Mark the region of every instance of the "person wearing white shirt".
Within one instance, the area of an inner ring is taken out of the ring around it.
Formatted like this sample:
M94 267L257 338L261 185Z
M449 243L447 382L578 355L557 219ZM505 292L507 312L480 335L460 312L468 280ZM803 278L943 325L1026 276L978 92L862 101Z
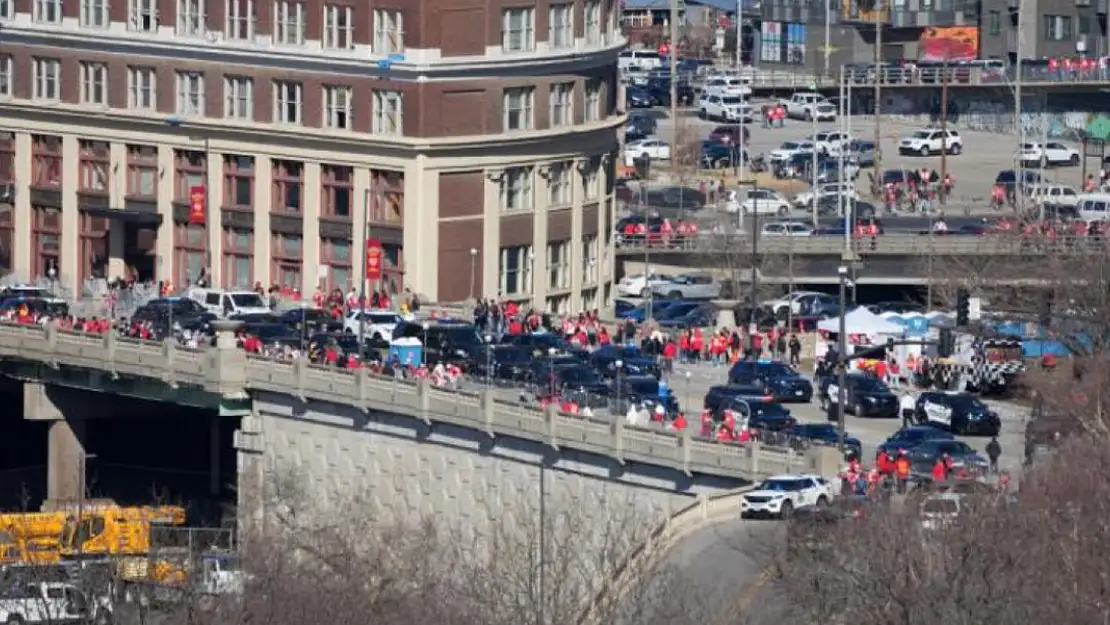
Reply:
M905 428L912 425L916 408L916 401L913 395L907 391L902 396L900 399L900 411L902 419L902 427Z

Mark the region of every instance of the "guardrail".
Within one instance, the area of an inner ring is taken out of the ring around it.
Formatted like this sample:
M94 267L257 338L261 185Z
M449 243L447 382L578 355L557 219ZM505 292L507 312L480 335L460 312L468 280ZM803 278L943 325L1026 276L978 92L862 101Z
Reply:
M981 236L947 234L887 234L871 237L853 238L853 249L861 254L882 255L998 255L1031 254L1043 255L1064 252L1106 253L1110 244L1107 239L1092 237L1065 237L1054 241L1041 237L1025 237L1005 234ZM753 242L751 233L725 235L703 234L678 238L666 244L660 243L645 244L643 240L622 239L616 254L627 256L650 254L654 255L699 252L709 254L726 250L750 249ZM844 251L844 236L773 237L759 236L758 251L764 254L784 254L815 255L838 254Z
M411 417L430 425L434 422L451 424L484 432L491 437L506 436L539 442L557 448L566 447L610 457L619 464L638 462L675 469L688 475L703 473L753 480L766 475L816 469L819 453L801 454L791 449L758 445L728 445L692 437L692 427L681 433L627 426L623 419L587 418L563 414L554 405L541 410L498 399L492 389L478 392L454 391L434 387L427 379L413 382L371 374L365 369L341 369L311 364L308 360L278 361L254 357L235 347L228 331L217 339L230 347L195 350L164 343L119 338L112 334L98 335L69 332L46 326L0 324L0 357L41 362L53 367L64 366L106 371L112 375L154 379L172 385L188 384L225 396L242 396L245 391L262 391L290 395L302 401L316 400L356 408L365 412L387 412Z
M1003 86L1016 82L1018 75L1017 67L1001 68L987 68L953 64L947 67L929 65L922 68L910 63L901 68L891 66L846 68L841 79L855 85L873 85L877 82L892 86L938 86L946 83L952 86ZM1099 67L1097 63L1084 68L1076 65L1066 68L1062 63L1055 68L1039 63L1031 63L1022 65L1020 75L1023 83L1042 84L1084 84L1103 83L1110 80L1110 68Z
M610 581L604 586L578 618L577 625L601 625L601 619L607 618L630 589L642 581L644 575L650 573L670 550L682 539L709 524L725 519L731 514L739 515L740 497L753 487L746 487L739 489L700 497L694 502L661 521L647 536L645 540L624 557Z

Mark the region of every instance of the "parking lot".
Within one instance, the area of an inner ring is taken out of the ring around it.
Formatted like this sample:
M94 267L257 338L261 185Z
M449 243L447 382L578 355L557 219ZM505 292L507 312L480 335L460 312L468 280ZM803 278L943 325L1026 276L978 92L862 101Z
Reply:
M955 179L955 188L950 199L950 211L962 213L969 207L974 214L992 212L988 205L991 187L999 170L1013 169L1017 140L1010 136L963 130L953 124L952 129L960 131L964 148L962 154L947 157L948 170ZM921 128L890 119L882 120L880 131L884 169L914 169L927 168L941 172L941 156L922 157L898 154L898 142ZM787 120L782 128L764 128L758 121L749 125L751 136L749 151L750 155L768 154L786 141L801 140L813 134L815 124L798 120ZM680 110L678 133L680 137L705 137L719 123L700 119L694 109ZM1072 185L1078 189L1082 184L1081 167L1063 167L1044 169L1045 181ZM858 116L852 119L850 132L854 138L873 141L876 134L873 118ZM665 109L656 109L651 112L658 120L657 136L670 142L674 135L674 124ZM842 129L840 122L816 123L817 131ZM863 170L857 184L865 189L868 185L870 170ZM1097 174L1098 165L1092 161L1088 166ZM701 172L705 177L714 177L713 172Z

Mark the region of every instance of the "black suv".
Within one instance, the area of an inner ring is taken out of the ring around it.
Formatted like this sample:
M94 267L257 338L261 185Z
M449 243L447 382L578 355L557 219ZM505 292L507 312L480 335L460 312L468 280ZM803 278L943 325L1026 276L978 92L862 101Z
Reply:
M737 398L753 401L763 401L767 395L765 387L754 385L717 385L710 387L704 398L703 408L719 415L730 404L732 399Z
M437 363L454 364L465 367L467 363L485 356L485 344L474 325L462 322L439 321L441 322L430 322L426 330L421 323L403 322L394 329L392 338L415 338L424 345L425 361L431 366Z
M1002 428L999 416L988 408L979 398L968 393L942 392L925 392L920 395L916 404L915 417L918 423L940 428L959 434L977 434L989 436L997 436Z
M800 376L794 369L780 362L765 362L745 360L736 363L729 372L729 383L747 386L757 386L770 390L776 400L786 402L798 402L805 403L811 400L813 393L813 385L809 380Z
M859 374L846 375L845 402L845 411L859 417L896 418L899 412L899 398L887 387L885 383L871 376ZM833 376L826 387L825 392L830 402L837 402L837 378Z

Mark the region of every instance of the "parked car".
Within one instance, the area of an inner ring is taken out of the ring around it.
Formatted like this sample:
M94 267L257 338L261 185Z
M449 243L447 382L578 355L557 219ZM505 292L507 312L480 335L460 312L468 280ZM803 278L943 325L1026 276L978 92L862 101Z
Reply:
M962 139L958 131L953 129L942 130L938 129L925 129L916 131L909 136L901 140L899 144L899 153L904 154L927 156L934 154L939 154L943 151L953 155L959 155L963 148Z
M634 161L645 157L654 160L669 160L671 157L671 146L664 140L657 138L648 138L626 144L624 152L626 161Z
M624 276L618 283L616 288L618 295L630 297L646 297L651 293L661 289L666 290L673 281L671 276L663 274L651 274L650 279L645 274L639 273Z
M765 237L807 237L812 236L813 229L811 225L803 222L794 222L784 221L780 222L765 223L761 229L760 236Z
M744 214L777 215L784 216L790 212L790 205L786 198L779 192L773 189L765 188L754 188L749 191L745 200L741 203L739 208Z
M736 166L741 159L748 161L748 154L740 150L736 144L706 140L702 142L700 161L703 168L708 169L723 169Z
M844 197L849 201L854 201L860 199L857 192L854 182L848 182L842 183L836 182L832 182L819 185L816 190L809 190L798 193L794 198L793 204L797 207L802 208L812 206L815 198L819 201L823 198L829 196L836 198Z
M710 275L700 274L685 274L670 277L668 281L652 284L652 291L657 296L673 299L695 300L716 299L720 297L721 291L721 284Z
M745 145L749 143L750 137L750 132L748 128L744 126L732 125L722 125L714 128L709 134L707 138L712 141L732 144L736 144L741 137Z
M1078 166L1080 162L1080 155L1079 151L1060 142L1049 142L1045 143L1031 142L1022 143L1019 157L1023 165L1032 167L1067 166Z

